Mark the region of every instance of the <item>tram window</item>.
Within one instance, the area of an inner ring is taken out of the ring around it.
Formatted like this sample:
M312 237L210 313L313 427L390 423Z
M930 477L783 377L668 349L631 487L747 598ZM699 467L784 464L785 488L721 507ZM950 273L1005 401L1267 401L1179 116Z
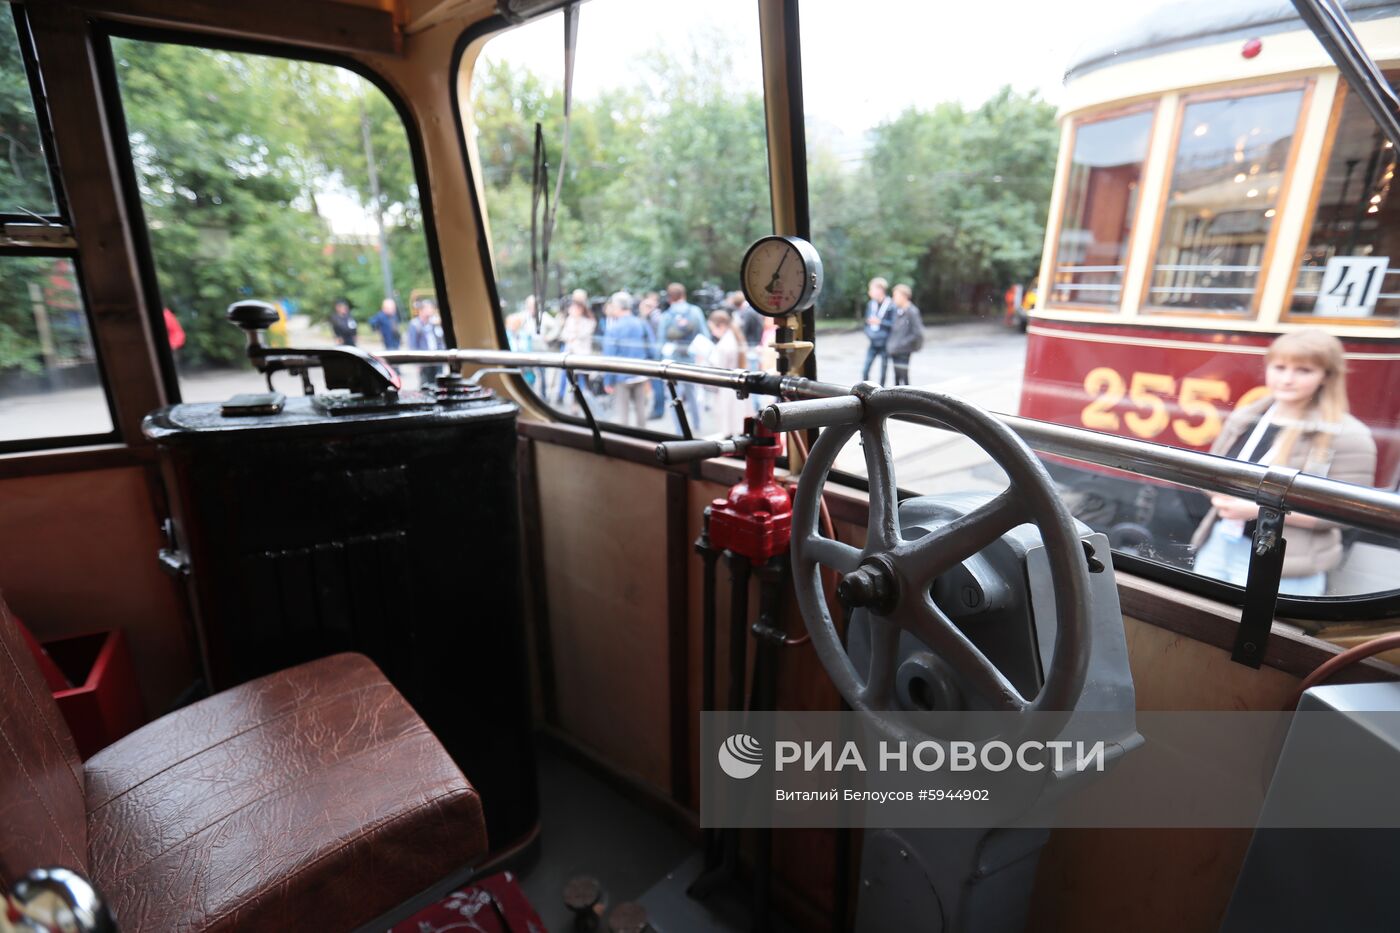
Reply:
M1033 306L1061 133L1055 117L1066 63L1082 38L1082 19L1050 4L1018 8L1016 30L999 30L992 8L868 0L856 15L840 4L802 4L800 30L811 238L824 257L826 281L817 309L819 378L849 385L867 378L888 386L900 381L958 395L993 411L1015 413L1021 401L1027 342L1024 309ZM978 447L951 434L901 422L888 423L899 485L918 494L999 488L1005 477ZM924 327L922 348L884 361L866 329L872 279L884 279L892 305L895 285L907 285ZM864 453L854 440L837 458L837 470L865 477Z
M225 308L238 298L255 297L273 301L285 316L268 334L273 345L322 346L351 341L368 350L407 348L411 339L444 345L415 172L404 124L390 101L377 87L349 70L331 65L115 37L112 50L163 311L165 337L173 355L183 401L213 401L264 388L263 378L246 363L243 334L225 321ZM342 300L350 307L337 329L331 320ZM409 331L420 305L427 324ZM418 376L405 372L405 386L417 387ZM376 315L392 300L393 314ZM277 388L298 391L291 381Z
M553 197L563 138L562 14L552 14L490 39L472 66L473 141L478 155L492 250L494 280L510 349L520 352L604 352L640 358L705 361L730 368L773 368L773 326L759 315L737 314L743 326L728 334L712 314L738 286L739 263L749 242L772 231L757 10L751 0L716 0L703 4L660 4L650 0L613 0L580 8L569 149L542 299L544 317L537 321L533 312L531 209L535 126L541 124L549 166L548 193ZM677 429L660 382L581 374L575 384L596 418L669 434ZM678 383L691 428L700 436L737 433L758 400L735 400L732 394ZM529 369L523 378L542 399L566 415L582 414L575 392L557 369Z
M1300 89L1200 100L1186 103L1181 120L1172 176L1147 302L1159 308L1242 314L1251 312L1288 164L1304 91Z
M1333 137L1313 216L1311 230L1300 262L1290 312L1324 317L1400 318L1400 191L1392 192L1397 165L1396 153L1358 97L1344 89L1341 113ZM1370 262L1354 264L1356 269L1325 274L1334 258L1359 257ZM1319 292L1326 278L1330 292L1319 309ZM1400 87L1400 71L1387 74L1392 87ZM1375 287L1367 287L1369 277L1376 277Z
M1139 195L1139 183L1153 121L1153 112L1145 111L1127 115L1078 123L1074 129L1074 140L1061 226L1057 238L1051 299L1057 303L1116 306L1121 302L1125 262Z
M113 439L115 431L109 400L104 387L70 245L55 249L45 241L32 241L17 232L0 240L0 380L0 450L18 450ZM40 122L21 51L18 21L0 10L0 215L9 225L66 225L44 148ZM40 246L44 255L31 255Z
M114 427L73 262L67 258L5 256L0 256L0 449L46 446L35 441L61 438L93 438L113 433Z
M0 146L0 214L23 214L31 212L43 215L54 215L56 206L39 123L29 85L14 22L6 10L0 13L0 138L4 144Z

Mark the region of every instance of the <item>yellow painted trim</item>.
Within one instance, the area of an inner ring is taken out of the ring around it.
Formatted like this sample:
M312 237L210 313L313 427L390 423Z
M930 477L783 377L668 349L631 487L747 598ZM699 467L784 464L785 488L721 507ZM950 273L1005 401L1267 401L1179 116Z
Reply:
M1038 293L1041 304L1050 301L1053 279L1053 266L1057 260L1059 231L1063 223L1063 205L1067 190L1073 154L1074 128L1073 121L1065 120L1061 122L1061 132L1054 184L1047 215L1046 231L1042 251L1042 263L1038 284Z
M1170 183L1169 170L1172 163L1173 147L1180 107L1180 95L1168 92L1160 100L1153 124L1152 135L1143 171L1137 215L1135 219L1130 251L1126 261L1121 299L1123 317L1133 318L1139 314L1153 262L1153 254L1159 235L1159 223L1164 212L1166 192Z
M1317 174L1325 168L1320 163L1337 90L1339 75L1333 72L1318 77L1312 91L1308 112L1303 116L1299 145L1286 186L1277 203L1274 234L1276 247L1271 254L1260 296L1258 319L1261 323L1276 324L1280 319L1296 273L1292 265L1300 238L1306 234L1305 227L1310 211L1311 196Z
M1230 344L1218 344L1201 341L1190 341L1155 338L1138 338L1115 335L1080 333L1033 326L1027 329L1029 334L1051 338L1123 346L1139 346L1172 349L1200 350L1222 353L1262 356L1267 352L1267 347ZM1400 358L1400 347L1396 353L1345 353L1346 359L1357 361L1375 360L1382 361L1393 361Z
M1341 338L1357 338L1375 340L1400 339L1400 322L1391 327L1367 326L1330 326L1328 319L1322 318L1314 322L1285 322L1268 325L1261 322L1236 318L1225 318L1218 320L1208 317L1197 317L1187 319L1153 315L1148 326L1184 332L1192 331L1254 333L1270 335L1308 329L1326 325L1327 332ZM1092 324L1101 327L1107 327L1136 324L1142 326L1142 320L1131 321L1119 316L1108 316L1103 313L1047 309L1033 314L1028 333L1052 334L1058 336L1064 332L1037 326L1036 321ZM1100 338L1097 342L1122 343L1127 338L1105 335L1088 335Z

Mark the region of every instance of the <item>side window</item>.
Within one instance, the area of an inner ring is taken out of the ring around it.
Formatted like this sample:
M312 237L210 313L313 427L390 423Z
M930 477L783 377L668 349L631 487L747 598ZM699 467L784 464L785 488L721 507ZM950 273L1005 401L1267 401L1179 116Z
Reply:
M278 306L283 318L268 335L274 344L315 347L349 342L370 350L443 347L444 334L424 232L418 186L404 124L389 99L372 83L339 66L116 37L113 47L121 98L163 310L166 336L184 401L213 401L264 387L263 378L245 362L243 334L224 320L227 305L245 296L269 300ZM406 387L431 378L437 369L423 366L420 374L404 373ZM295 380L285 375L284 392L298 392Z
M1306 246L1300 261L1290 312L1332 318L1400 318L1400 193L1392 194L1397 163L1395 150L1355 94L1343 90L1342 111L1331 144ZM1400 87L1400 71L1387 75L1392 87Z
M1139 197L1139 183L1153 123L1152 110L1117 117L1083 122L1075 126L1072 156L1056 248L1051 301L1057 304L1074 304L1117 307L1121 303L1124 268Z
M0 219L5 225L0 237L0 451L30 449L115 439L114 423L84 305L68 223L45 150L40 111L32 94L21 43L27 40L20 14L0 9Z
M631 358L705 363L732 368L773 368L773 326L737 297L740 261L749 242L772 231L757 7L749 0L713 0L704 4L659 4L649 0L611 0L581 6L568 152L546 272L549 278L536 315L532 266L532 200L544 194L533 187L536 126L540 128L549 167L547 194L553 198L563 144L562 14L549 15L490 39L475 61L471 77L472 138L479 160L495 281L510 349L519 352L607 353ZM636 428L675 433L677 428L663 384L650 379L580 374L572 386L558 369L529 369L523 378L543 400L565 414L580 415L580 397L597 418ZM758 401L682 383L676 386L695 435L736 434Z
M1146 303L1157 308L1241 314L1251 313L1288 163L1303 96L1302 89L1186 102L1181 119L1170 186Z

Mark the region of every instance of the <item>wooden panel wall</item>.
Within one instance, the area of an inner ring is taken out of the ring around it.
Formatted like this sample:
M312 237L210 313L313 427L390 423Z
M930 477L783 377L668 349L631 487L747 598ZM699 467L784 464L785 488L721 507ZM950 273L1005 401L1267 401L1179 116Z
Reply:
M586 433L553 428L548 435L555 443L536 438L551 633L561 726L608 763L639 777L662 799L672 796L667 621L667 483L679 476L650 465L648 452L626 450L630 442L610 437L607 458L591 453ZM1248 830L1063 830L1054 832L1043 856L1032 907L1035 931L1166 931L1218 929L1249 841ZM1120 575L1120 596L1145 618L1126 616L1124 622L1139 710L1265 710L1282 708L1299 684L1299 674L1326 658L1326 645L1283 626L1271 646L1269 666L1254 671L1230 661L1228 647L1238 611L1149 582ZM695 809L701 696L701 562L692 550L705 505L726 491L715 462L686 477L686 639L689 799L678 801ZM791 907L793 894L804 903L803 920L824 916L820 929L837 909L837 833L825 831L775 833L774 863L780 901ZM840 701L809 645L784 650L780 664L779 707L787 709L837 709ZM717 575L717 698L724 703L729 597L728 570L721 560ZM864 540L862 497L844 491L832 505L840 538L857 544ZM794 606L786 628L793 635L804 631ZM1378 672L1356 669L1343 679L1374 678ZM750 594L751 611L757 613L757 583Z
M196 671L183 602L176 583L158 569L156 556L162 542L148 482L148 467L134 466L67 473L57 473L0 480L0 588L10 607L41 640L107 629L123 628L129 641L148 715L159 715L194 681Z
M1204 931L1218 929L1249 843L1252 831L1235 829L1179 829L1091 830L1055 830L1043 853L1032 908L1038 930L1089 933L1120 931ZM1298 685L1299 678L1269 667L1252 670L1232 661L1227 651L1127 616L1125 624L1138 710L1281 710Z
M546 444L536 445L545 581L559 723L572 737L625 771L664 791L670 786L664 473L620 460Z

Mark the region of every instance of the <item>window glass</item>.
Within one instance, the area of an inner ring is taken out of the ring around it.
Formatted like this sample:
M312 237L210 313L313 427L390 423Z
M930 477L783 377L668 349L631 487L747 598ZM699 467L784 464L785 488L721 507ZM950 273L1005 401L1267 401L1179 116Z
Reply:
M229 303L249 297L273 301L285 316L268 334L273 345L314 346L353 343L371 351L406 348L413 306L428 303L426 333L439 342L441 333L414 169L404 125L390 101L374 85L344 68L272 57L115 38L113 46L130 143L163 305L166 332L185 401L211 401L263 387L263 378L246 363L244 334L224 319ZM294 378L283 374L277 388L298 392ZM419 381L405 372L406 387Z
M21 213L29 211L44 215L54 215L56 208L36 112L20 48L14 20L7 9L0 9L0 213Z
M1355 94L1343 90L1343 107L1321 184L1311 229L1300 265L1290 310L1294 313L1315 313L1319 316L1400 318L1400 192L1392 193L1397 163L1395 150ZM1390 73L1391 87L1400 87L1400 73ZM1325 280L1327 294L1318 302Z
M1056 252L1051 301L1065 303L1117 306L1121 300L1124 266L1138 202L1139 182L1153 122L1151 110L1124 116L1081 123L1075 127L1073 149Z
M0 445L36 439L111 434L113 425L72 260L64 258L0 256Z
M774 328L737 297L740 261L749 242L772 231L757 11L751 0L716 0L703 4L662 4L649 0L614 0L580 7L571 133L540 319L533 311L531 215L535 126L541 125L550 169L548 192L552 198L563 147L563 15L547 16L491 39L475 62L471 80L474 134L491 237L495 278L511 350L601 352L629 357L703 362L733 368L771 367ZM676 431L663 385L651 380L580 374L573 389L557 369L528 370L523 378L547 401L566 413L579 414L578 394L599 419L661 431ZM731 393L678 384L690 425L697 435L729 435L741 430L743 417L756 411L758 399L737 400Z
M924 344L909 355L908 382L961 396L987 409L1235 458L1275 396L1266 376L1273 334L1226 323L1149 317L1129 323L1113 315L1055 315L1057 304L1117 306L1136 215L1162 220L1149 297L1153 305L1205 311L1248 311L1252 306L1302 104L1302 91L1241 91L1227 98L1185 97L1169 180L1154 203L1140 203L1155 102L1114 99L1114 67L1142 69L1162 31L1134 24L1118 5L1074 2L1024 10L1014 32L999 28L997 9L870 1L859 18L824 4L804 4L801 21L806 139L813 241L826 261L827 285L819 307L819 375L836 383L897 381L879 358L880 333L866 329L872 279L909 284L924 327ZM1242 537L1216 513L1207 493L1060 457L1044 457L1045 465L1071 512L1125 553L1228 582L1236 580ZM1392 489L1400 485L1400 454L1393 401L1400 393L1400 356L1380 331L1318 350L1342 360L1331 379L1348 390L1349 417L1334 409L1301 419L1328 430L1304 432L1286 452L1270 440L1257 455L1346 481ZM1290 592L1354 595L1394 590L1400 554L1394 541L1352 529L1288 527ZM887 426L899 486L916 496L993 491L1006 483L1003 473L970 441L925 427L891 421ZM1061 186L1064 206L1046 271L1053 301L1022 333L1038 276L1059 139L1054 109L1068 102L1119 115L1075 125ZM1239 63L1239 45L1193 35L1181 45L1224 67ZM853 440L837 458L837 467L863 478L866 452ZM1086 21L1120 32L1087 56L1081 49ZM1166 77L1161 91L1187 93L1196 75ZM1321 438L1342 436L1345 452L1329 463ZM1231 532L1224 557L1205 544L1217 533ZM1273 254L1293 258L1300 244L1279 242Z
M1293 90L1186 103L1184 109L1147 303L1156 307L1234 313L1250 312L1282 186L1303 92Z
M994 411L1017 412L1026 358L1025 309L1034 304L1060 136L1056 115L1066 62L1082 38L1077 15L1043 5L1018 11L1016 29L1003 29L993 8L869 0L856 15L840 4L803 4L800 18L809 200L813 242L825 261L825 286L817 306L818 376L844 385L867 379L888 386L902 381L954 394ZM974 444L948 433L901 422L888 424L900 488L921 494L993 488L1005 482L1003 475ZM839 469L863 478L867 471L863 449L853 440L836 460Z

